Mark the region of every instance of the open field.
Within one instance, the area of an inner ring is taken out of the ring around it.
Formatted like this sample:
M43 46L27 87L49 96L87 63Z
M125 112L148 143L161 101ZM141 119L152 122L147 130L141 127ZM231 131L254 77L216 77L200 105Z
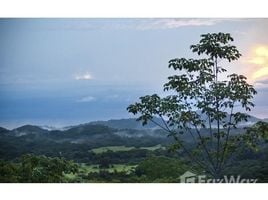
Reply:
M92 151L97 154L102 153L109 151L109 150L114 152L121 151L128 151L136 148L134 147L118 146L109 146L105 147L95 148L90 151Z
M106 170L110 172L115 172L113 171L122 172L129 172L137 166L135 165L119 164L115 164L111 165L111 167L107 168L106 167L105 170ZM105 168L99 168L99 165L88 165L82 164L80 170L79 168L79 172L88 173L97 172L97 173L102 169L103 169Z
M144 149L148 150L153 151L160 149L163 149L164 151L165 147L164 147L160 144L159 144L151 147L140 147L140 149Z
M111 173L118 172L126 172L128 174L138 166L136 165L118 164L114 164L110 166L112 167L106 168L99 168L99 165L92 165L80 164L79 167L79 172L76 174L65 174L65 177L70 180L73 180L79 177L79 174L85 174L85 175L89 173L99 173L100 171L101 170L105 170Z
M144 149L152 151L159 149L165 149L165 147L163 147L163 146L159 144L159 145L154 146L150 147L142 147L138 148L134 147L118 146L111 146L96 148L90 150L97 154L103 153L109 151L117 152L118 151L127 151L135 149Z

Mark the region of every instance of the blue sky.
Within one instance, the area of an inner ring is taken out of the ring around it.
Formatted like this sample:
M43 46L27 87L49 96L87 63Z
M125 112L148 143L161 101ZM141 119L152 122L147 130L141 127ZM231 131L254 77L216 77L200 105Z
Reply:
M0 19L0 126L11 128L24 124L31 124L59 126L63 126L97 120L134 117L126 112L126 108L129 104L135 102L139 96L154 93L162 93L162 86L165 82L167 76L174 73L167 68L169 59L180 57L192 57L189 46L198 42L201 34L211 32L230 32L235 39L235 43L244 56L240 60L229 67L229 72L233 72L245 74L251 83L255 85L259 93L255 99L256 107L251 114L263 118L268 116L268 104L266 100L268 96L268 40L267 35L268 19L169 19L160 18L156 19Z

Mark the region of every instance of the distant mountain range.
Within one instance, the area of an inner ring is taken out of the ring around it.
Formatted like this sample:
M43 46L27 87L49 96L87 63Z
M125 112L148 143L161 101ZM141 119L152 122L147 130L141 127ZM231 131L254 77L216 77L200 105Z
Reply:
M136 119L120 119L118 120L98 121L82 124L60 128L56 128L48 126L26 125L10 130L0 127L0 134L7 134L10 136L22 137L24 136L31 135L35 138L45 137L53 140L62 141L67 141L75 143L79 143L84 142L88 140L95 141L99 138L105 137L105 139L110 138L111 141L118 137L131 138L152 137L157 138L161 137L161 138L165 137L156 125L152 123L148 123L148 125L144 126L139 122L136 121Z
M88 123L71 126L64 127L60 128L56 128L51 126L45 126L25 125L11 130L5 129L7 128L0 127L0 133L3 132L10 131L14 132L18 136L27 134L32 133L32 134L37 133L47 133L50 131L59 131L78 130L82 130L87 127L91 125L99 125L106 126L113 129L123 130L127 129L138 130L147 130L152 129L150 130L160 129L160 127L155 124L151 122L149 122L144 127L141 122L136 120L136 118L129 118L127 119L113 119L105 121L93 121ZM263 119L257 118L253 116L250 116L249 120L246 122L240 123L239 126L240 127L250 126L254 124L259 121L263 121L268 122L268 118ZM162 119L158 118L153 118L155 119L153 120L159 124L163 125Z
M116 119L105 121L96 121L88 123L89 124L93 124L104 125L112 128L121 129L134 129L138 130L151 129L159 129L159 126L151 122L149 122L144 126L142 126L142 123L134 118L129 118L131 119L120 119L114 120ZM238 127L241 127L250 126L254 124L259 121L264 121L268 122L268 119L260 119L253 116L250 116L247 122L243 122L238 125ZM159 118L154 118L154 121L161 125L163 125L163 123L161 119ZM215 122L215 126L216 128L216 124ZM202 119L205 120L206 122L206 119ZM226 117L229 118L229 116Z
M66 130L47 130L38 126L30 125L25 125L12 130L8 130L4 128L0 128L0 159L13 159L26 153L34 153L38 155L59 156L61 154L70 159L75 159L82 158L85 160L89 159L91 149L95 148L111 146L144 147L149 147L161 144L162 145L170 143L171 139L166 137L167 135L162 131L158 129L145 129L141 130L127 129L117 129L106 126L105 125L89 123L70 127Z
M152 129L159 129L159 127L155 124L151 122L147 122L149 123L143 126L141 122L136 120L136 118L131 118L127 119L113 119L106 121L94 121L87 124L98 125L104 125L112 128L119 129L133 129L137 130ZM163 123L161 119L159 118L154 118L154 121L160 124L162 124Z
M79 157L88 158L89 150L93 148L112 146L146 147L149 147L157 145L161 145L165 146L173 142L172 137L167 137L167 133L161 129L156 125L152 123L148 123L148 125L142 127L141 122L137 122L136 119L118 119L120 120L97 121L64 128L59 130L54 129L53 127L29 125L26 125L10 130L0 127L0 158L12 159L25 153L33 153L42 155L43 154L51 156L57 156L62 153L67 157L71 155L70 159L75 159ZM180 138L190 143L193 140L189 134L183 134ZM244 126L253 124L260 120L252 116ZM242 127L237 129L233 130L233 134L237 134L245 131ZM201 131L205 134L209 134L208 128ZM163 120L155 118L155 120L160 124Z
M144 126L140 122L133 118L128 119L122 119L103 121L96 121L78 125L74 126L65 127L60 129L55 129L52 127L44 126L26 125L10 130L0 127L0 135L6 135L10 136L21 137L31 135L27 140L41 139L57 142L84 143L89 143L93 145L101 146L101 144L105 143L105 145L116 144L124 144L123 140L126 140L130 138L135 138L139 140L145 137L149 140L146 141L154 141L155 139L166 138L167 133L155 124L151 122ZM247 122L242 123L238 126L240 129L233 131L237 133L241 132L243 127L252 125L261 119L251 116ZM153 119L159 124L163 125L163 121L158 118ZM204 128L203 132L208 132ZM188 137L183 135L186 139Z

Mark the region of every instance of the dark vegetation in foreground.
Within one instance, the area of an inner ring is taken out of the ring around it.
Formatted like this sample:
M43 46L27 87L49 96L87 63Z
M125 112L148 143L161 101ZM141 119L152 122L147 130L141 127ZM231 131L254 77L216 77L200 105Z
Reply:
M88 124L79 126L63 131L48 131L36 126L25 126L11 131L4 129L0 129L0 182L28 182L32 183L39 182L43 183L76 182L169 182L180 182L179 177L187 171L191 171L200 174L206 173L197 166L192 163L183 152L177 152L171 151L172 140L165 135L162 131L153 129L144 129L140 130L128 129L118 129L112 128L102 125L96 125ZM232 159L224 174L229 175L240 175L244 178L257 178L259 182L268 182L268 146L264 143L260 143L258 151L249 150L245 151L242 146ZM232 134L240 134L245 129L241 128L236 130ZM184 139L190 147L192 144L190 138L185 137Z

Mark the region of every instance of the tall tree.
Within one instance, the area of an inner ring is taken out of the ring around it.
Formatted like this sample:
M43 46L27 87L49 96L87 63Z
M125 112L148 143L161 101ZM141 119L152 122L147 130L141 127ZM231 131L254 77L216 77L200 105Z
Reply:
M175 70L176 74L168 77L168 81L164 86L164 90L173 93L161 99L157 94L140 97L140 101L129 106L127 110L134 114L139 114L138 120L142 121L144 126L149 120L156 124L163 129L171 136L175 139L174 149L181 149L195 163L204 169L214 177L220 177L222 171L232 154L240 145L243 138L242 135L234 135L230 134L232 129L236 129L238 124L243 121L247 121L248 115L238 110L250 111L253 106L252 100L256 92L252 85L248 84L246 76L235 74L226 75L226 69L221 65L230 63L239 59L241 55L236 46L232 45L233 39L229 33L211 33L202 35L198 44L189 46L192 52L197 54L199 58L192 58L188 59L184 58L176 58L169 61L169 67ZM181 136L184 134L190 134L195 145L191 147L184 142ZM158 117L162 119L162 123L157 122L154 117ZM203 129L209 129L209 134L205 133Z

